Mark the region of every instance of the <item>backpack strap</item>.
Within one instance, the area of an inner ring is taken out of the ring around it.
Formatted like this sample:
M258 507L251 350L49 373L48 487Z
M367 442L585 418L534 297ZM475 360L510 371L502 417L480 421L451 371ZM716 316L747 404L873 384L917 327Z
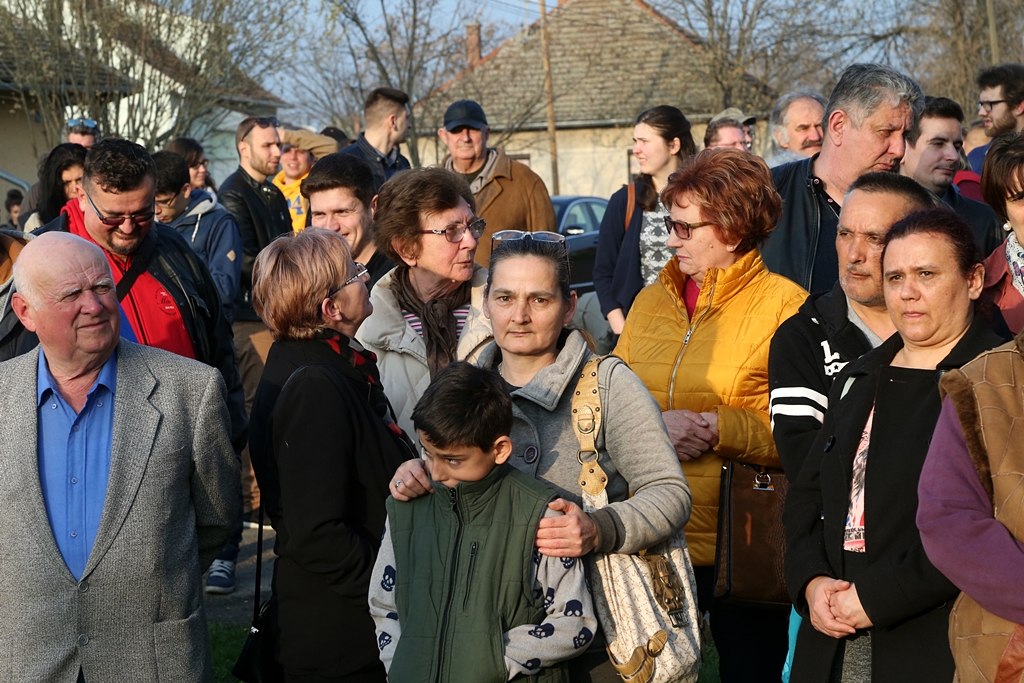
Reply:
M585 364L572 399L572 425L580 445L578 460L581 465L581 473L579 481L582 490L592 496L597 496L607 487L607 475L598 463L599 456L596 444L596 439L602 425L601 400L598 379L598 368L603 356L594 356ZM592 454L592 459L583 460L588 454Z
M627 201L626 212L624 222L624 231L628 231L632 216L634 212L636 203L636 187L634 181L627 184Z

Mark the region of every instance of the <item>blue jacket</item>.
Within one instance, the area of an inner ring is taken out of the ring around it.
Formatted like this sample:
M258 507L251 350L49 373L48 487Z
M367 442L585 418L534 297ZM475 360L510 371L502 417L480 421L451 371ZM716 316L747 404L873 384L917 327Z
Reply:
M626 212L628 201L628 187L624 186L611 196L601 223L593 272L594 284L602 313L606 316L615 309L621 309L625 316L628 312L634 299L644 286L640 258L640 236L643 212L638 198L626 231ZM639 199L640 189L639 184L635 192Z
M169 225L180 233L203 261L212 275L228 323L233 323L233 306L240 284L242 260L242 241L236 222L230 213L203 190L193 190L186 210Z

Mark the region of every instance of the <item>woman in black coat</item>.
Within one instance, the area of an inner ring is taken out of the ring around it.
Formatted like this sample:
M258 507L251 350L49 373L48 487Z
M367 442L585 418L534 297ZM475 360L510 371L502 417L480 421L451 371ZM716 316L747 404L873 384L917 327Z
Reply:
M391 475L402 462L415 456L415 449L399 428L381 385L374 357L354 341L355 330L372 311L365 284L368 276L364 267L353 262L345 239L332 231L310 229L278 238L260 253L253 271L253 304L275 338L254 401L250 424L250 449L265 508L277 533L272 608L276 610L277 655L287 681L365 683L386 681L367 604L368 586L386 519L385 505Z
M951 681L955 670L947 639L949 611L959 590L927 560L915 522L918 480L941 405L937 381L944 371L960 366L1002 342L973 311L984 281L984 270L970 228L949 209L934 209L914 214L892 226L882 259L885 301L898 333L850 365L832 386L826 419L796 482L789 489L784 517L787 539L786 577L796 609L803 615L790 679L792 683Z

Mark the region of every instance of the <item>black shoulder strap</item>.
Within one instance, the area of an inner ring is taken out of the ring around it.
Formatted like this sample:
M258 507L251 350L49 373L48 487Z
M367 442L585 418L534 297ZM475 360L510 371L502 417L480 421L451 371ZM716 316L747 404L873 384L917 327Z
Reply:
M117 297L120 302L124 299L139 276L146 271L151 261L156 248L157 239L153 226L132 257L132 264L119 281L116 288Z
M256 570L255 577L255 589L252 626L254 628L259 628L259 623L261 596L262 560L263 540L264 508L260 504L258 519L257 544Z

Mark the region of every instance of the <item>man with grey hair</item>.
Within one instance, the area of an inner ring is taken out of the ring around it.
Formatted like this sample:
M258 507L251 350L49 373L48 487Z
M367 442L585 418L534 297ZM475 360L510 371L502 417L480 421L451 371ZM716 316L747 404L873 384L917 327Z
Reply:
M777 100L769 119L769 130L777 152L767 160L769 167L773 167L812 156L821 150L823 136L822 121L827 103L826 99L814 91L803 89L786 93Z
M773 181L783 200L783 214L762 250L763 260L770 270L792 280L811 292L829 291L839 278L837 253L835 247L839 214L847 190L859 176L872 171L895 172L905 151L904 136L920 115L924 105L924 95L915 81L890 67L877 64L854 64L845 70L832 93L825 111L822 150L814 156L772 169Z
M210 647L203 604L201 573L210 565L237 521L240 486L238 462L232 448L224 382L217 370L199 362L123 339L115 282L105 251L79 236L54 230L27 242L15 264L16 291L11 298L17 318L40 340L37 349L0 365L0 459L5 463L0 476L0 546L6 549L0 595L0 634L3 680L93 683L110 680L202 682L212 680Z

